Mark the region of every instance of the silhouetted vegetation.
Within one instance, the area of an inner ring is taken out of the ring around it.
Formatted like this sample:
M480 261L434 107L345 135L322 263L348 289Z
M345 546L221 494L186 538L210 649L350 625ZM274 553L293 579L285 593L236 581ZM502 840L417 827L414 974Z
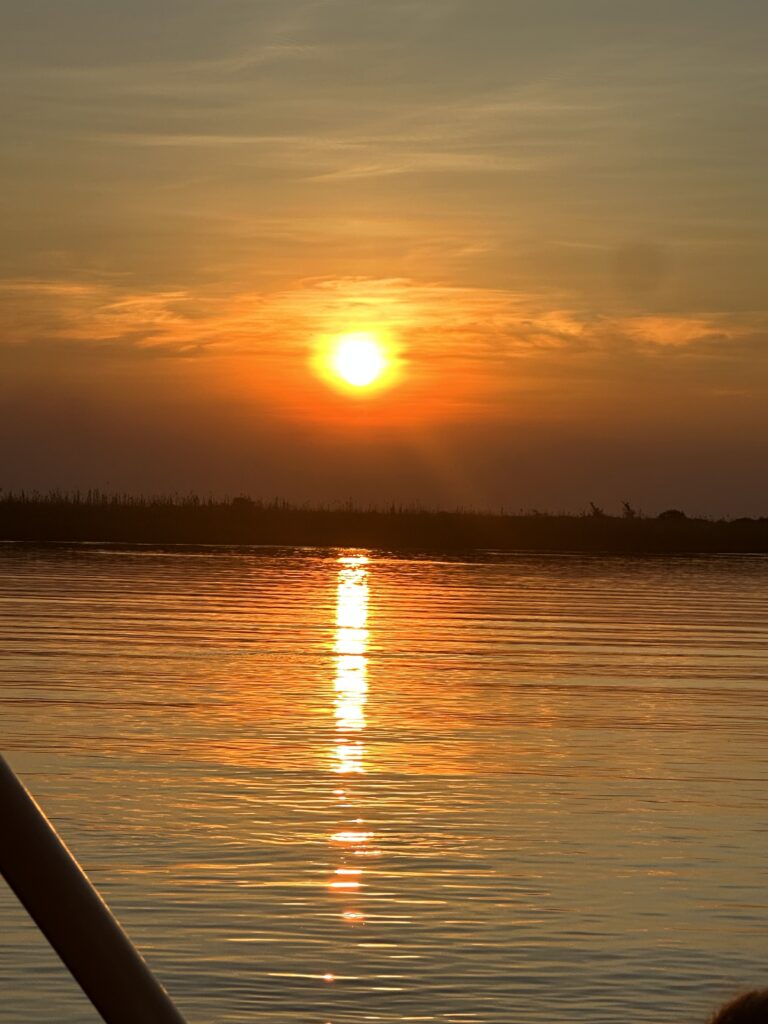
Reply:
M230 544L297 546L364 547L388 550L452 550L487 549L555 551L654 552L768 552L768 518L721 520L688 517L679 510L669 510L654 518L644 517L624 505L622 515L612 517L593 505L582 515L547 514L537 511L516 514L467 511L441 511L391 505L385 509L356 507L350 502L338 507L304 507L277 500L269 502L239 496L229 500L202 499L195 495L154 498L88 492L84 493L0 494L0 539L29 542L105 542L147 544Z
M659 514L658 518L662 520L676 520L678 521L687 519L686 513L678 509L668 509Z

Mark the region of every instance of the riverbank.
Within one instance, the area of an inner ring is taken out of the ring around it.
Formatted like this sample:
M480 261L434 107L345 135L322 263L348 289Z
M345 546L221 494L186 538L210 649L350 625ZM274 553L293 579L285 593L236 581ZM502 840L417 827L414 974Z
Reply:
M768 518L724 520L690 518L673 510L653 519L639 516L519 514L401 509L305 508L277 502L268 504L240 497L230 501L185 499L81 498L41 496L6 496L0 500L0 540L32 542L85 542L172 544L253 544L299 546L363 547L390 550L455 550L478 549L646 553L699 552L768 552Z

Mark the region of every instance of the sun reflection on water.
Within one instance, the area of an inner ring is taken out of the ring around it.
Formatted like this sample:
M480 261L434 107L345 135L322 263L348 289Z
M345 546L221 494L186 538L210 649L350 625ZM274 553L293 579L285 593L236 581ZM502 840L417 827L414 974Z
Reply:
M366 726L366 707L368 688L367 672L369 633L368 627L369 607L368 558L364 556L346 556L339 559L336 608L336 626L333 649L336 656L333 709L335 720L335 742L332 754L332 771L343 778L343 786L337 785L333 792L344 815L339 819L339 827L329 836L329 842L340 860L328 885L329 892L345 898L340 917L348 925L359 925L365 923L365 915L358 905L351 905L352 896L359 897L364 886L363 869L355 865L352 858L371 851L371 842L374 836L356 810L355 778L366 773L366 752L363 737Z
M365 708L367 697L368 597L367 562L366 556L341 557L338 578L336 613L336 629L334 649L336 655L335 694L335 710L337 741L336 748L336 772L340 774L364 774L364 747L360 734L366 727Z

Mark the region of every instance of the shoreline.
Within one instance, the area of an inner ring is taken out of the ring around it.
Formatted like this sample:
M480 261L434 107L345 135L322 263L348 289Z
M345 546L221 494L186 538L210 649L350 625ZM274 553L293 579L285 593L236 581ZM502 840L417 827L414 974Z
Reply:
M768 554L768 518L724 520L690 518L674 510L655 518L596 515L501 514L457 511L310 509L277 504L265 505L242 498L227 502L114 500L93 502L41 499L6 499L0 500L0 540L28 544L94 544L306 548L355 548L397 552L477 552L481 551L592 554Z

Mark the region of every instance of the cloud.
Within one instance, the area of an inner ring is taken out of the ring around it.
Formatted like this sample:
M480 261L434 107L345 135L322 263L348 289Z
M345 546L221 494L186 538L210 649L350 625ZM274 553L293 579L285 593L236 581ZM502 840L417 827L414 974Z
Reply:
M119 282L0 280L4 301L0 337L6 345L88 344L97 349L118 343L127 348L161 350L168 356L224 354L286 359L302 357L319 336L368 328L388 330L412 361L441 361L457 366L474 364L491 379L502 365L556 361L567 372L569 358L582 355L607 356L617 352L656 359L685 354L727 359L742 356L744 343L768 336L768 313L686 315L606 316L568 305L568 295L530 294L400 278L311 278L271 292L134 291Z
M0 192L5 228L0 273L51 278L62 272L123 272L138 292L189 290L212 281L244 291L319 275L451 279L454 285L527 292L580 292L575 305L613 314L619 304L650 314L747 309L761 301L765 195L765 73L757 41L765 14L755 7L736 20L711 3L626 4L449 0L216 3L117 4L89 2L41 2L15 8L0 42L4 138L0 145ZM637 244L682 255L668 274L639 267ZM634 257L611 262L610 254L635 245Z

